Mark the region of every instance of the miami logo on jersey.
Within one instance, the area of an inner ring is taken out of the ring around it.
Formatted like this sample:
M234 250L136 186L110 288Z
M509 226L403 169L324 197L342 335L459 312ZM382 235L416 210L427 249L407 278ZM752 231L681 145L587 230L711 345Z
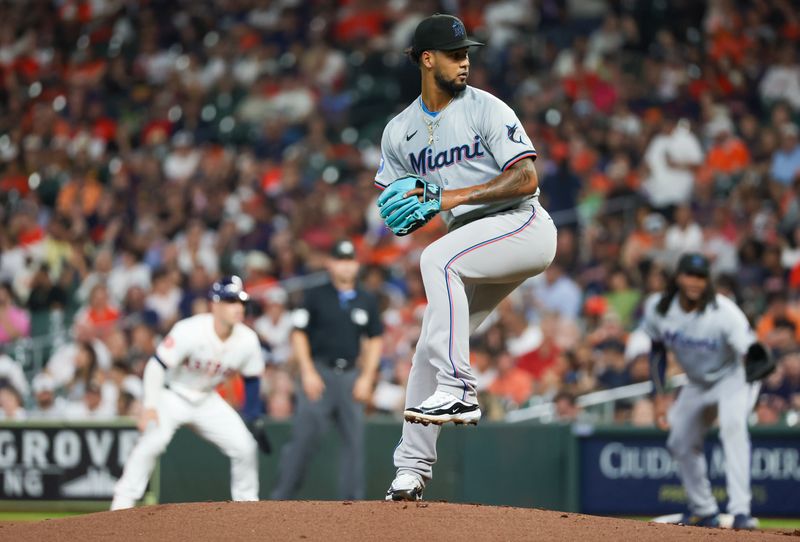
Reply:
M671 348L687 348L700 350L717 351L720 347L720 343L717 339L709 338L696 338L688 336L679 331L664 330L663 335L664 343Z
M517 125L513 124L514 125L505 125L507 129L507 136L509 140L515 143L521 144L525 145L522 135L516 135Z
M424 176L428 173L444 167L448 167L463 160L471 160L485 156L481 146L481 138L477 134L474 138L472 146L466 144L462 145L454 146L447 150L437 153L434 157L433 150L429 145L422 149L416 156L412 153L408 154L413 172L418 175Z

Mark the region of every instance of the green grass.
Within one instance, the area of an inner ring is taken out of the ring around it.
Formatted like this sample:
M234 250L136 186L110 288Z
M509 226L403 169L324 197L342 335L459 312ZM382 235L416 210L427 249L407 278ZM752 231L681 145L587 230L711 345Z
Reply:
M761 528L772 529L781 529L783 530L800 529L800 519L792 518L767 518L765 519L759 519Z
M40 521L47 519L57 519L74 516L80 513L74 512L0 512L0 522Z
M800 518L758 518L761 529L768 529L789 530L800 529ZM630 517L626 519L632 519L642 521L650 521L653 517Z

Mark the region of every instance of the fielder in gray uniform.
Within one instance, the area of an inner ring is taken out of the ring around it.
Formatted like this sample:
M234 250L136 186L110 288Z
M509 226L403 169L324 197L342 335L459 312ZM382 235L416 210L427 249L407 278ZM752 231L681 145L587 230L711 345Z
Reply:
M407 388L403 436L393 455L397 474L387 493L386 500L420 500L425 483L431 479L441 423L474 424L481 418L476 393L476 379L469 365L468 338L498 303L526 279L542 272L554 259L556 248L556 228L546 211L538 204L538 179L533 163L537 153L512 109L489 93L467 86L470 63L467 48L483 44L468 39L462 22L454 16L436 14L419 23L408 55L420 68L422 83L421 96L387 124L382 137L382 161L374 182L384 190L378 205L388 205L389 198L414 198L424 190L405 192L404 184L411 174L429 191L437 194L435 211L440 213L450 232L427 247L421 255L420 266L428 302Z
M647 300L641 328L652 339L651 370L656 389L655 404L656 424L663 429L670 429L667 446L678 464L679 474L687 494L689 511L681 521L684 525L719 526L719 510L707 474L707 464L703 449L703 439L714 417L707 414L716 410L719 420L719 436L724 450L728 497L728 512L734 515L734 529L752 529L750 475L750 443L747 419L754 405L760 384L747 382L743 360L761 348L745 316L732 300L715 292L709 272L710 262L701 254L685 254L680 260L676 272L666 291ZM668 414L664 382L667 351L671 351L689 379Z

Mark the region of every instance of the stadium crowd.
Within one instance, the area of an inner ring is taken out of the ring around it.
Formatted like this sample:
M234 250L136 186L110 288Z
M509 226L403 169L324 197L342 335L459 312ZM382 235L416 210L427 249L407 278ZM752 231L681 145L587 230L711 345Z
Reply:
M492 92L514 107L537 148L541 199L560 227L557 260L543 275L526 283L500 306L472 341L472 356L487 417L495 420L524 405L554 401L556 420L580 418L576 395L648 380L647 347L635 331L644 297L660 290L682 251L699 250L712 258L719 291L736 298L779 360L779 368L765 383L754 415L758 423L796 423L800 405L800 78L798 13L789 0L727 0L658 2L525 0L395 0L384 4L359 0L32 0L0 3L0 344L8 347L0 359L0 419L44 418L97 419L136 414L141 394L141 373L158 340L178 319L207 309L206 289L221 273L239 273L254 298L246 317L262 339L268 366L264 379L265 411L276 420L292 416L294 386L289 341L292 310L336 239L353 238L363 264L363 285L380 297L386 329L381 374L370 408L375 412L399 414L425 300L418 265L421 249L444 231L439 220L409 237L397 238L385 229L376 210L373 176L380 160L379 139L385 122L417 96L418 72L402 54L418 21L437 10L457 14L488 46L471 51L470 84ZM69 339L54 343L45 363L35 371L12 357L25 337L49 335L56 324L68 327ZM618 422L651 425L652 406L647 398L617 407ZM220 392L235 405L242 397L241 383L232 379Z

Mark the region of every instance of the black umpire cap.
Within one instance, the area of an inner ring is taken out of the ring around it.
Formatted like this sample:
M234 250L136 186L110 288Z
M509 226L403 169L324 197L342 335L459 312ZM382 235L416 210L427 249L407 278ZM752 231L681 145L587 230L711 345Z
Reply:
M682 274L683 273L708 278L710 275L710 262L706 257L698 253L685 253L680 259L677 268L677 273Z
M450 51L472 46L483 46L483 43L469 39L466 34L466 30L462 21L455 16L444 14L436 14L421 21L416 28L413 38L411 47L413 52L418 53L428 50L435 50Z
M348 240L340 240L333 245L331 252L331 256L336 259L356 259L356 253L354 244Z

